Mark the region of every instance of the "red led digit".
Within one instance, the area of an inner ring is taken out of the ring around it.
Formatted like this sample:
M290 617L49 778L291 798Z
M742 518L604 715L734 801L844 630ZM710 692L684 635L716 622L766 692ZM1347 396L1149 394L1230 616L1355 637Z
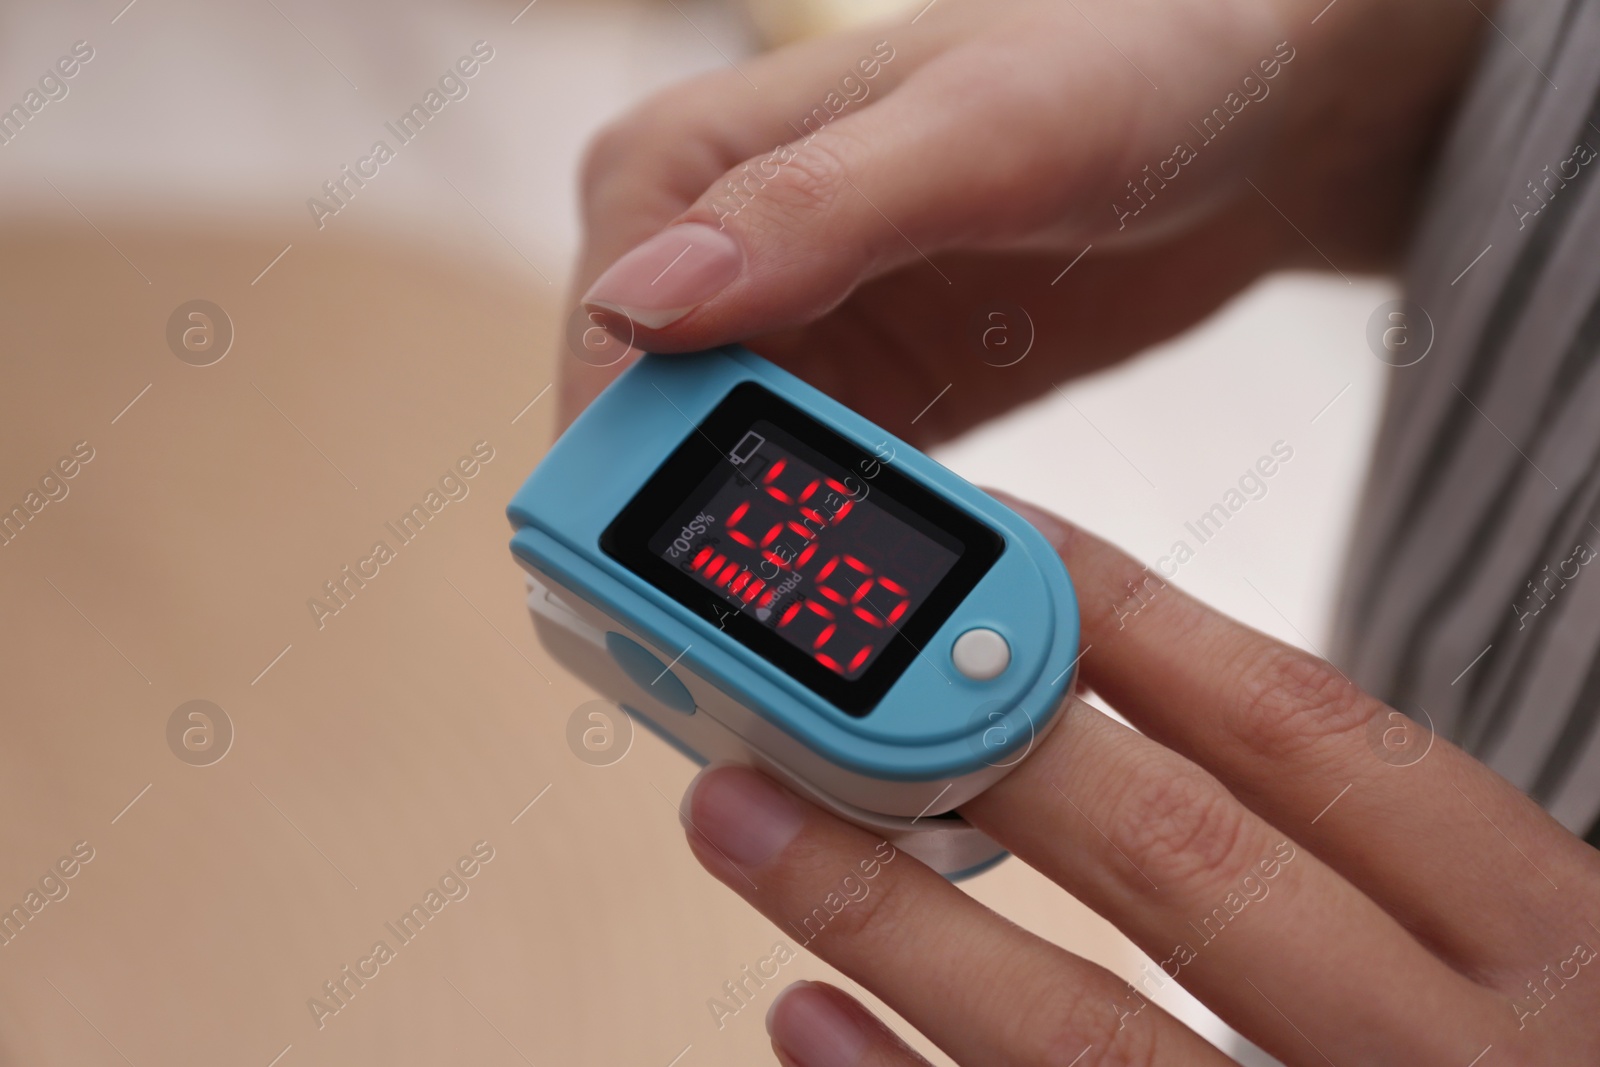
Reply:
M830 521L830 525L838 525L851 510L855 501L853 493L837 480L826 477L825 482L829 488L848 498L842 506L835 512Z
M852 674L861 668L870 657L874 647L872 643L864 644L851 658L847 666L821 650L839 634L837 623L833 622L833 613L826 608L814 602L808 602L809 606L818 614L830 620L813 641L811 646L814 653L814 658L818 663L840 675ZM861 614L861 609L857 609L857 614Z
M889 610L884 619L884 623L874 623L881 626L885 623L890 626L894 626L906 613L911 603L909 591L902 585L882 576L877 576L877 583L885 591L901 598L898 604Z
M909 565L917 552L901 558L896 549L898 535L869 507L835 544L826 532L841 525L866 495L866 489L849 490L849 475L832 477L779 447L754 481L730 480L707 509L728 516L720 526L727 543L698 545L679 555L678 565L738 607L748 607L800 654L835 675L852 680L863 673L881 650L888 631L899 629L924 589L876 573L873 558L897 569ZM914 582L922 582L912 566Z
M814 659L823 666L841 675L847 675L852 674L861 668L870 657L874 649L872 645L868 644L861 647L850 659L848 665L842 665L832 657L824 653L818 652L814 655ZM823 642L819 641L815 647L819 647Z
M869 577L857 588L850 602L856 617L876 628L884 628L885 621L860 603L865 598L872 588L875 582L875 578ZM852 557L846 557L846 562L850 564L860 564Z
M841 606L849 606L849 601L842 593L822 583L837 569L841 556L834 555L823 566L815 579L817 591L820 595Z
M749 535L734 528L740 520L745 516L749 509L749 501L740 504L733 512L728 520L726 531L729 537L737 543L746 547L756 548L755 542Z
M775 499L783 503L790 504L794 503L794 498L775 487L773 483L788 463L786 459L780 459L771 467L763 477L763 482L766 487L766 492Z
M818 576L817 581L820 587L822 581L837 568L837 564L842 560L849 569L867 577L860 585L855 587L854 595L847 601L838 593L830 589L823 589L824 594L841 605L856 605L863 599L873 584L872 569L853 555L845 554L831 559Z

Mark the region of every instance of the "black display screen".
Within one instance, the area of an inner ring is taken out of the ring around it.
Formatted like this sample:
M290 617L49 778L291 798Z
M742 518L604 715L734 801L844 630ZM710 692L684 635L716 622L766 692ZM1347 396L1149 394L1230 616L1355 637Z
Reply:
M721 628L845 711L860 716L871 709L998 556L1004 544L996 534L895 470L893 449L886 443L868 454L762 388L749 383L736 388L678 448L602 535L602 549L675 599L714 620Z
M885 509L864 480L815 457L801 457L804 447L768 420L756 419L732 451L729 464L714 469L673 517L651 538L648 548L733 606L755 618L828 670L847 679L859 678L888 645L896 627L921 606L959 558L961 545L923 532Z

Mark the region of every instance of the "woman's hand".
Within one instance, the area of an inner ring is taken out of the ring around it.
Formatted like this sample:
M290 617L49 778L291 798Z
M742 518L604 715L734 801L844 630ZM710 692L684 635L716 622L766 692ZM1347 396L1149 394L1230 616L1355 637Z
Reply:
M683 351L741 340L903 437L927 445L1045 392L1051 383L1122 358L1193 323L1266 269L1297 264L1353 272L1387 263L1404 236L1422 163L1485 23L1461 0L1128 0L943 0L894 22L793 46L667 89L609 126L590 146L581 182L585 233L561 371L563 425L619 370L623 344L599 344L602 323L640 350Z
M1600 855L1487 768L1360 691L1332 666L1223 617L1155 578L1120 551L1051 517L1014 504L1057 545L1074 579L1082 611L1085 682L1144 732L1135 734L1075 699L1039 748L999 783L960 809L965 818L1118 926L1155 961L1135 986L1012 925L913 859L741 767L712 767L696 779L684 801L690 847L706 868L808 948L869 989L963 1065L1223 1064L1230 1061L1149 1001L1148 994L1175 979L1257 1044L1292 1066L1596 1064L1600 1054ZM838 989L805 982L785 993L768 1017L775 1048L786 1067L913 1064L923 1062ZM813 914L848 874L868 890L819 924Z

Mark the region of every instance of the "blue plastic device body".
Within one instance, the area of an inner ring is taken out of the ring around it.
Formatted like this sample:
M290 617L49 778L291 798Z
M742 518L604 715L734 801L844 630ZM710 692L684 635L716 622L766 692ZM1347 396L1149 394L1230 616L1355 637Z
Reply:
M849 774L886 782L933 782L984 773L1019 758L1052 723L1072 685L1079 644L1078 610L1071 582L1057 552L1023 517L919 451L799 379L738 345L684 355L645 355L615 380L557 441L508 506L515 556L662 650L682 650L672 670L691 672ZM848 715L718 628L714 619L691 610L603 552L600 536L676 448L736 386L755 381L870 455L886 455L897 470L982 522L1004 540L1004 549L988 570L868 715ZM999 677L979 682L952 668L952 647L958 636L978 626L996 631L1010 644L1011 661Z

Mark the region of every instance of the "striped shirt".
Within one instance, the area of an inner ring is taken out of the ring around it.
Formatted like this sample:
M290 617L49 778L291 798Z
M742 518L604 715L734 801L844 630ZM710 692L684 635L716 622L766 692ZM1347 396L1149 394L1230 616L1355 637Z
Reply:
M1580 835L1595 827L1600 814L1600 7L1600 0L1505 0L1440 158L1404 274L1413 357L1432 324L1432 345L1418 362L1395 369L1339 604L1334 659L1364 688L1461 745L1524 790Z

